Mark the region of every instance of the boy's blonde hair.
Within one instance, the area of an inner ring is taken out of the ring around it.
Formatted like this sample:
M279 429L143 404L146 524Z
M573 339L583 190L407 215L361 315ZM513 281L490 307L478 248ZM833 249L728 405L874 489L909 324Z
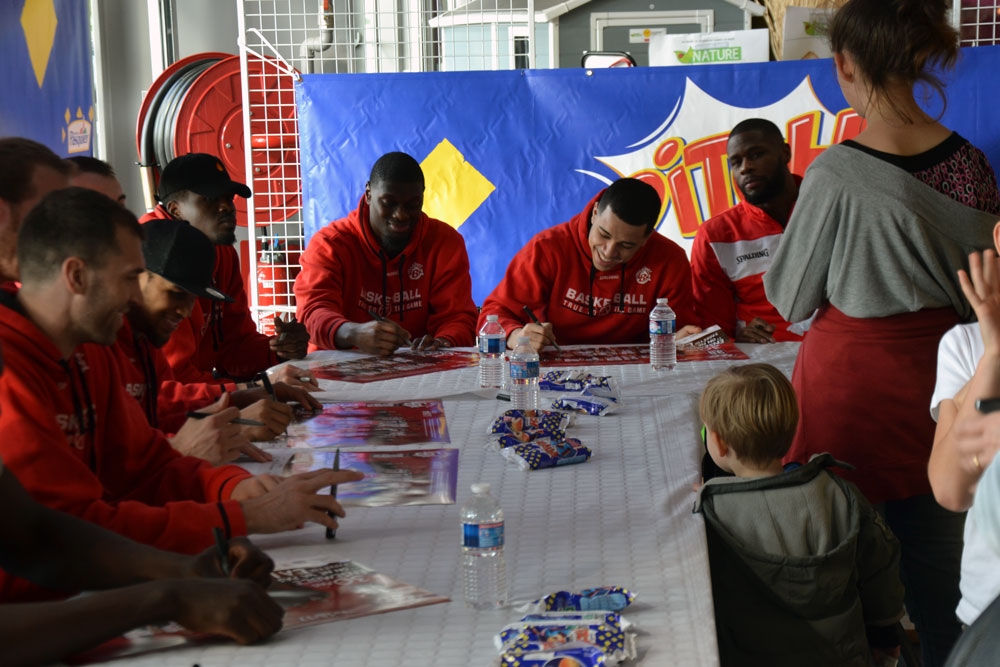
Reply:
M799 414L795 391L783 373L770 364L756 363L731 367L709 380L701 396L699 411L703 423L730 447L740 461L752 465L762 466L783 457L789 449L796 430Z

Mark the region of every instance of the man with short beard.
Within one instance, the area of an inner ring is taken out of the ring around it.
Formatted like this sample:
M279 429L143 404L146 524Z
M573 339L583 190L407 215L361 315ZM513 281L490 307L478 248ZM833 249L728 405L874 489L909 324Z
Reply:
M271 400L263 388L241 389L237 386L214 383L182 383L177 381L161 349L190 314L198 297L224 302L230 298L211 287L215 256L214 246L206 236L183 221L155 219L144 224L143 253L147 268L139 277L141 299L131 307L112 348L118 360L126 391L141 404L150 424L170 435L171 445L182 453L204 459L214 464L233 460L243 453L258 461L271 460L269 455L250 444L250 440L271 440L284 432L293 415L292 408L284 403ZM305 391L279 382L273 385L278 400L295 400L311 410L322 406ZM260 423L255 425L234 425L233 420L240 416ZM189 411L198 411L207 416L195 419L187 419Z
M220 159L204 153L192 153L175 158L163 168L157 190L160 205L140 219L141 224L155 218L185 220L211 240L216 248L214 287L233 298L232 303L223 303L200 297L190 317L184 321L163 349L178 380L184 382L207 382L230 379L248 379L260 372L287 359L300 359L306 355L309 337L301 323L275 321L279 334L270 338L258 332L251 316L237 253L234 247L236 222L235 196L249 198L252 191L244 184L232 181ZM317 384L301 369L286 364L272 380L315 389Z
M801 177L791 174L788 166L791 156L790 148L775 124L763 119L748 119L735 126L729 136L727 145L728 161L734 183L744 199L731 209L705 222L698 231L691 252L694 297L696 310L704 326L716 324L740 342L759 343L802 340L807 323L792 324L785 321L767 299L763 285L763 276L770 265L796 200Z
M141 228L133 214L105 196L80 187L51 192L25 217L17 238L17 257L22 285L16 296L0 289L0 339L6 365L0 383L0 459L36 500L152 546L192 554L213 545L213 528L220 528L227 537L294 529L309 520L333 529L344 510L329 494L318 495L319 489L360 479L363 475L352 471L302 473L280 480L267 476L255 477L235 466L217 466L174 452L160 431L151 428L136 401L125 392L119 366L108 346L115 342L126 312L140 300L139 277L145 269ZM30 599L41 594L35 587L0 570L0 600Z

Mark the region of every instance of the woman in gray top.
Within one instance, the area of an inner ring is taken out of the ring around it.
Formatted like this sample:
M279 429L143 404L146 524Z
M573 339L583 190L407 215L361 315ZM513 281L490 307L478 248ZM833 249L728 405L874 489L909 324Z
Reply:
M786 320L798 321L819 310L800 351L793 376L803 415L788 460L807 461L812 453L828 452L858 468L846 474L880 508L902 544L901 574L907 591L907 608L920 634L925 665L941 665L961 629L953 614L957 603L963 516L944 511L933 501L926 471L935 429L927 409L934 385L937 342L950 327L973 316L955 277L970 251L992 247L991 231L1000 207L995 177L983 153L923 110L915 101L914 86L927 85L945 97L934 71L950 67L959 55L957 34L946 19L946 0L849 0L831 22L831 39L838 79L846 99L868 124L854 140L830 148L814 161L804 179L796 207L764 284L769 298Z

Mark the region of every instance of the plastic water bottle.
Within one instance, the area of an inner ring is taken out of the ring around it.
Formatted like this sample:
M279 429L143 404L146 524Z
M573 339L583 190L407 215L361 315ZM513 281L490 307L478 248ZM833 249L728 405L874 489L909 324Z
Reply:
M487 321L479 332L478 344L479 348L479 383L481 388L502 388L504 379L504 353L506 346L506 332L498 321L498 315L488 315Z
M667 298L658 298L656 305L650 313L649 325L650 341L650 359L652 369L657 371L662 369L673 370L676 364L676 347L675 343L676 315L669 305Z
M529 338L525 336L518 337L517 345L510 355L509 390L512 410L538 410L539 394L539 356L530 346Z
M505 606L507 599L506 572L504 556L504 521L503 512L499 504L490 494L490 483L480 482L471 485L473 496L461 510L461 518L463 531L462 560L463 594L467 604L477 609L497 609Z

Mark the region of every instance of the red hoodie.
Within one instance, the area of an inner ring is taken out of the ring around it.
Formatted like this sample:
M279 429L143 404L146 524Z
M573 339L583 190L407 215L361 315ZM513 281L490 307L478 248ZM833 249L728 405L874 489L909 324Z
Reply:
M196 410L218 399L225 388L217 383L182 383L175 380L172 370L162 351L154 346L144 335L135 333L127 317L119 331L117 342L111 348L116 358L126 391L139 402L151 425L169 434L176 433L186 420L186 413L190 410ZM235 391L236 385L228 385L225 390Z
M22 314L16 297L0 292L0 342L6 366L0 380L0 457L36 501L155 547L193 554L213 544L212 528L219 526L229 535L246 535L246 521L240 502L229 500L234 487L250 474L235 466L214 467L196 458L183 456L173 450L161 432L150 427L138 403L125 392L115 358L108 346L84 345L65 360L52 342ZM50 596L26 581L0 572L0 601L12 601Z
M336 349L335 333L346 322L364 323L372 319L368 311L374 311L398 323L415 339L428 334L448 340L453 347L474 345L476 308L472 299L468 257L462 236L449 225L424 214L414 230L409 243L400 254L391 259L386 256L370 227L368 206L362 196L359 207L347 217L333 222L313 236L301 257L302 267L294 286L299 318L305 325L316 349Z
M199 297L190 317L183 321L162 349L173 370L175 379L187 383L192 382L219 383L219 379L249 379L257 373L281 362L280 358L270 350L268 337L258 332L250 312L237 252L232 246L216 245L216 259L212 286L234 299L233 303L224 303ZM172 219L169 213L160 205L139 219L143 223L152 219Z
M540 320L552 323L556 339L562 344L619 344L648 342L648 317L658 298L666 297L676 314L678 327L697 323L693 310L690 267L685 252L675 243L654 231L632 258L620 267L607 271L595 271L588 239L592 211L604 191L593 198L584 210L569 221L539 232L514 256L503 279L484 302L479 319L480 328L490 314L496 314L507 334L529 322L522 307L528 305Z

